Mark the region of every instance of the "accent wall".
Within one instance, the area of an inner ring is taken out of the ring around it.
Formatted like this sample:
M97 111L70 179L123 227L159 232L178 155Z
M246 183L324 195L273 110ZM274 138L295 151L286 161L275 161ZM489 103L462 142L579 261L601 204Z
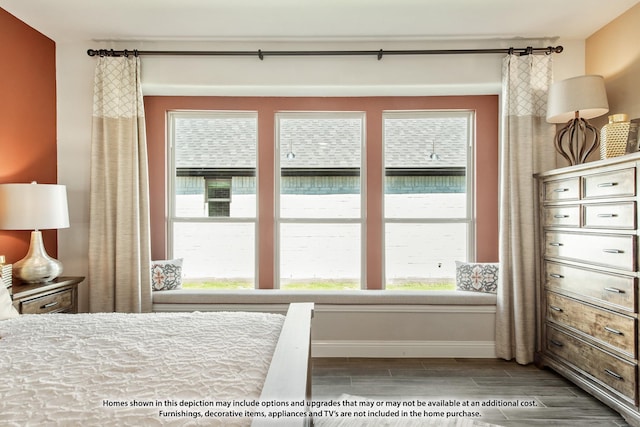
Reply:
M57 183L56 71L56 47L55 42L0 8L0 93L0 183L27 183L33 181L48 184ZM0 230L0 255L6 255L7 262L12 263L25 256L29 246L30 231L4 231ZM46 249L51 256L57 257L57 230L48 230L43 232Z

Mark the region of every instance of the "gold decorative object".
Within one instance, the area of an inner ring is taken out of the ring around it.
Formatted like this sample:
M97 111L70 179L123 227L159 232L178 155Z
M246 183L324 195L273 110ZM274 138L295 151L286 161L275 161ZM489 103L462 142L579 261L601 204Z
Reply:
M601 159L616 157L626 154L630 126L630 122L627 114L616 114L608 116L609 122L602 127L600 139L601 139L600 155Z

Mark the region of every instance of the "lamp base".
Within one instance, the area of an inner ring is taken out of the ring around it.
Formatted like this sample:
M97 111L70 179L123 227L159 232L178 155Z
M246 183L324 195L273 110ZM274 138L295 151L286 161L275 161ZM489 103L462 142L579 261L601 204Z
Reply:
M26 256L21 260L13 264L13 275L22 282L31 283L39 283L48 282L59 276L63 270L62 263L48 255L44 247L41 230L32 231L29 250Z
M555 146L557 151L572 165L585 163L589 155L596 150L599 144L599 135L597 129L582 118L578 117L576 111L576 117L568 122L565 126L557 132L555 139Z

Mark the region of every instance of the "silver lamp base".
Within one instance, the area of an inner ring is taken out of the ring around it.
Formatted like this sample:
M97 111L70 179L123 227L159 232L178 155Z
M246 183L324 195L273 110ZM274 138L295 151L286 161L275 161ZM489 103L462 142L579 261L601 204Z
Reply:
M30 246L27 255L21 260L13 264L13 275L22 282L31 283L39 283L48 282L59 276L63 270L62 263L48 255L44 247L41 231L36 230L31 232Z

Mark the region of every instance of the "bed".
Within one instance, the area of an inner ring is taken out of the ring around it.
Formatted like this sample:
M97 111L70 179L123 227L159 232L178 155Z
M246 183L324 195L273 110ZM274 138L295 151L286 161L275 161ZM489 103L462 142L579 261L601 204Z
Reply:
M241 426L283 425L300 426L309 424L306 405L310 398L310 331L313 303L294 303L289 306L287 315L251 312L206 312L127 314L121 313L16 315L7 306L0 310L0 364L0 416L4 425L119 426L125 425L166 426L210 425ZM0 304L8 298L0 294Z

